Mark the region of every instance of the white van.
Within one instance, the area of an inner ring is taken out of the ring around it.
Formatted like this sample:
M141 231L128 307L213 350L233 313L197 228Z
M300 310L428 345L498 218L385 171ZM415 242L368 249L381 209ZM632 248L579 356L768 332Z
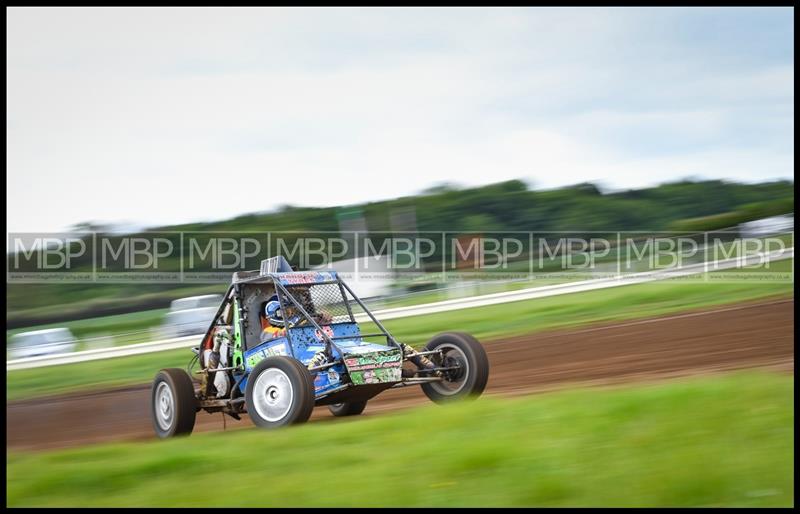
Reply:
M177 299L171 302L170 310L165 316L163 330L164 336L170 338L204 334L206 330L210 325L224 296L217 294L213 294Z
M76 346L76 340L68 328L54 328L20 333L11 337L9 348L9 358L14 359L65 353L69 353L75 350Z

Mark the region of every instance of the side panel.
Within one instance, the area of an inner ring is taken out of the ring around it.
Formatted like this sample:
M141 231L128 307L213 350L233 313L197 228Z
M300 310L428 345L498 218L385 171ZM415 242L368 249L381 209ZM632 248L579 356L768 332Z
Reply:
M245 352L245 369L248 374L259 362L267 357L281 355L292 356L287 339L284 336L265 343Z
M314 373L315 395L320 396L338 388L342 385L344 377L348 372L353 385L382 384L400 381L402 361L399 350L377 344L366 342L361 339L358 325L353 322L322 326L329 337L339 338L337 344L345 355L344 363ZM293 355L306 366L318 352L325 350L324 339L315 327L300 327L290 329L292 348L286 337L277 338L261 344L244 352L244 364L247 375L262 359L276 355ZM240 389L244 393L247 382L247 377L240 382ZM339 358L338 352L334 349L334 359Z
M343 375L346 373L346 369L344 365L340 364L330 368L316 372L314 379L315 396L319 396L335 389L339 388L342 384Z
M281 355L292 356L286 337L271 340L245 352L245 368L248 375L259 362L267 357ZM342 386L342 376L347 372L343 363L330 368L319 371L314 374L315 395L320 395ZM306 345L297 355L303 363L307 364L316 353L324 349L324 344ZM247 377L240 382L240 389L243 393L246 389Z

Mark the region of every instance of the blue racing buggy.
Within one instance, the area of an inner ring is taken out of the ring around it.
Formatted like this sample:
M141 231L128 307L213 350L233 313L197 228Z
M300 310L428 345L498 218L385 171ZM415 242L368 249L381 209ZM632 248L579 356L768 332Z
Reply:
M430 399L437 403L481 395L488 381L489 363L482 345L470 335L458 332L443 333L434 338L419 352L393 337L334 271L296 272L282 256L262 261L261 270L237 273L200 345L191 349L195 354L187 370L172 368L161 370L154 379L151 398L153 426L157 435L162 438L192 433L197 411L221 412L236 419L246 412L257 427L273 428L307 421L316 405L326 405L336 417L361 414L370 399L389 388L419 385ZM357 320L372 321L375 333L362 333ZM191 373L198 362L200 369Z

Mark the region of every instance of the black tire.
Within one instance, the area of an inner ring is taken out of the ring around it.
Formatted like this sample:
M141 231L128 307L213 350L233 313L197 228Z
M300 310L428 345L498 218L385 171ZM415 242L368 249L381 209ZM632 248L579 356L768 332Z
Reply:
M332 414L337 417L359 415L364 411L367 401L365 401L334 404L327 406Z
M189 434L193 431L198 405L193 383L190 377L184 370L176 368L170 368L159 371L154 380L151 392L151 417L154 429L159 438L167 438Z
M278 428L286 425L304 423L309 419L315 404L314 386L312 376L305 366L295 359L287 356L273 356L265 359L258 363L248 376L245 394L245 401L248 414L255 425L264 428Z
M427 357L437 365L451 367L458 364L459 369L444 372L445 381L425 383L421 385L423 392L433 401L437 403L444 403L455 400L477 398L484 390L488 381L489 369L489 361L483 346L471 335L460 332L449 332L438 335L425 345L424 351L444 349L444 361L438 354L432 354Z

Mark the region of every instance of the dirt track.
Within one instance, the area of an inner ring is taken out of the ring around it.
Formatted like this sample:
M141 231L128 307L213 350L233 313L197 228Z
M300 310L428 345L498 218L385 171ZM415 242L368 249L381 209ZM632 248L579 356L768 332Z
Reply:
M794 335L793 299L764 303L746 304L622 323L592 326L584 329L553 331L489 342L485 345L492 366L486 394L514 395L565 387L569 385L606 384L704 373L741 368L768 367L789 371L794 369ZM7 403L7 449L35 449L74 446L100 442L149 439L154 438L149 412L149 384L125 388ZM417 386L386 391L369 403L365 412L366 416L428 402ZM202 412L197 417L195 432L223 429L222 413L212 415ZM226 418L227 430L252 426L246 415L241 422ZM312 420L333 419L325 406L315 409Z

